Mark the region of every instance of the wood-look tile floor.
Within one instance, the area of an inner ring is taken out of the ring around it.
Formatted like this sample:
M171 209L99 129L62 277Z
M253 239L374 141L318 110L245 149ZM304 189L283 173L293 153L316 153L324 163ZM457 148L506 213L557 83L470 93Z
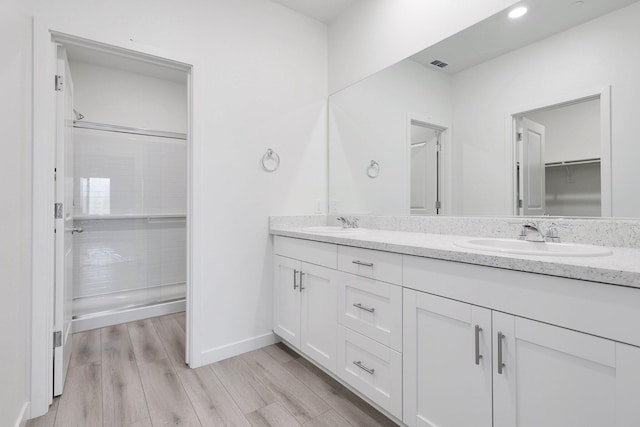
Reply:
M29 422L28 427L76 427L111 426L135 427L194 426L305 426L309 427L390 426L396 425L347 389L284 345L277 344L193 370L184 365L185 327L184 313L170 315L74 334L72 356L63 395L55 399L47 414Z

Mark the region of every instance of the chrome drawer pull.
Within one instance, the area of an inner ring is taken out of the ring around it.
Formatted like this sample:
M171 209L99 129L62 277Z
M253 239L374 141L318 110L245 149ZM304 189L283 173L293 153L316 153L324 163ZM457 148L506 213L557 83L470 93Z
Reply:
M295 269L293 271L293 289L296 290L298 289L298 286L296 282L296 277L298 273L298 271L299 270Z
M375 373L375 369L371 368L367 368L367 367L363 365L361 361L354 361L353 364L370 374L372 375Z
M359 260L355 260L351 262L357 265L369 267L373 267L374 265L373 263L369 263L360 261Z
M375 308L372 308L366 307L359 303L354 303L353 306L360 309L371 313L375 312Z
M483 356L480 353L480 333L482 329L479 325L475 325L475 364L478 365L480 364L480 360Z
M503 373L503 369L506 365L503 361L503 340L505 336L502 332L498 332L498 356L497 365L498 374L502 374Z

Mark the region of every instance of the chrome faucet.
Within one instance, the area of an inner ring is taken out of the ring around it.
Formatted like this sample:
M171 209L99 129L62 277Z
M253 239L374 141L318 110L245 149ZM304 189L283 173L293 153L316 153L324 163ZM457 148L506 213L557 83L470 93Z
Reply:
M542 233L539 228L539 223L532 221L526 221L521 224L521 234L517 237L521 240L532 242L545 242L545 237Z
M545 233L543 234L539 223L534 221L525 221L519 225L521 225L521 231L518 239L533 242L537 242L560 243L560 237L558 231L559 228L568 228L568 226L566 225L553 222L549 225Z
M358 228L359 217L352 216L342 217L342 216L337 218L337 220L341 222L343 228Z

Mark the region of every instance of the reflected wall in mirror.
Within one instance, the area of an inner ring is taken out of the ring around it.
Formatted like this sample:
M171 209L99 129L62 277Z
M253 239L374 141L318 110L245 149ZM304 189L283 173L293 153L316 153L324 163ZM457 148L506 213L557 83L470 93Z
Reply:
M332 211L378 214L436 213L412 208L416 180L427 180L412 173L411 122L422 122L443 130L438 174L441 209L438 213L461 215L504 215L533 214L534 203L530 203L525 213L525 190L523 150L518 150L518 132L525 120L543 125L545 149L538 147L538 163L537 178L537 215L640 217L640 200L634 187L640 180L640 147L635 126L640 109L640 57L637 53L637 42L640 38L640 3L621 0L585 2L582 8L570 7L571 1L541 0L530 4L530 12L520 20L532 20L521 29L520 22L508 22L505 11L375 75L330 96L330 207ZM362 170L362 165L372 158L378 159L382 170L377 180L369 180ZM514 39L519 45L499 48L501 39ZM443 69L430 63L436 60L450 64ZM572 28L561 27L569 21Z

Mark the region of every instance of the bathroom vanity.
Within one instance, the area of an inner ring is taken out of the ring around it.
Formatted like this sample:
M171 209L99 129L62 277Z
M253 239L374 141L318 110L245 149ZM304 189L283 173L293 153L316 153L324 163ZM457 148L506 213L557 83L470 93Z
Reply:
M344 233L299 226L272 226L274 257L274 332L291 346L364 397L397 422L412 426L497 426L637 426L640 422L640 265L640 248L612 248L610 255L595 257L550 257L531 255L499 254L458 247L461 236L371 229Z

